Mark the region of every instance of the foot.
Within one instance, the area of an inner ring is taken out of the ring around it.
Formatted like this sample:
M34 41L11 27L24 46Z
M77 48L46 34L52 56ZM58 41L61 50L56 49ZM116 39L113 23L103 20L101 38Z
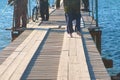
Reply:
M70 35L71 39L73 37L71 32Z
M77 30L77 35L81 36L81 33L78 31Z
M71 38L73 37L71 32L70 34L69 32L68 37Z

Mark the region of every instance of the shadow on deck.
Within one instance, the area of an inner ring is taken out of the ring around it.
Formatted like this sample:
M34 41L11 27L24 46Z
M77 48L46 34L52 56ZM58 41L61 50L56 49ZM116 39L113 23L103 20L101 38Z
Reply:
M65 27L65 21L63 8L56 10L50 15L50 21L39 23L34 23L32 22L28 24L28 29L27 29L17 38L9 45L4 49L1 51L0 56L0 80L28 80L111 80L109 74L108 74L101 57L91 36L89 32L88 28L92 24L89 24L89 19L85 19L88 20L86 23L85 21L81 22L81 25L83 25L82 30L82 34L83 35L79 36L75 33L73 33L74 38L69 38L66 32ZM86 14L83 19L85 20L84 18L90 18ZM95 23L91 26L95 27ZM87 13L82 13L85 14Z

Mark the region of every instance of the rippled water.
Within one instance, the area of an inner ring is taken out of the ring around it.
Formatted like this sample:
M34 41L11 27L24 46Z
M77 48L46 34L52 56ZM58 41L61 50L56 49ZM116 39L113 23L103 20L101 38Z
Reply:
M109 68L108 71L110 74L111 75L117 75L115 74L120 73L120 0L98 0L99 2L99 27L101 27L102 33L102 57L106 58L111 59L113 60L114 64L113 68ZM0 50L1 50L8 45L11 41L11 32L8 30L4 30L7 28L11 28L12 24L12 15L13 11L12 7L8 6L6 8L7 2L7 0L1 0L0 3ZM34 1L32 5L31 3L31 9L32 9L34 5L35 7L35 5ZM53 1L50 2L53 3Z
M7 1L9 0L1 0L0 3L0 50L1 50L7 46L11 41L11 31L5 29L9 28L8 29L12 27L13 13L13 7L7 5ZM33 12L32 11L33 8L36 4L35 0L30 0L30 3L32 4L28 5L32 7L29 7L29 10L32 10L30 11L29 12L29 15L31 15L30 12ZM54 0L50 0L50 7L53 3L54 5Z
M102 56L105 58L111 59L113 60L113 64L114 64L113 68L109 68L108 71L110 74L111 75L117 75L115 74L120 73L120 0L99 0L99 26L101 27L102 33Z
M9 28L10 28L12 24L12 14L13 10L12 7L7 6L7 0L1 0L0 3L0 50L7 46L11 41L11 35L10 31L4 29Z

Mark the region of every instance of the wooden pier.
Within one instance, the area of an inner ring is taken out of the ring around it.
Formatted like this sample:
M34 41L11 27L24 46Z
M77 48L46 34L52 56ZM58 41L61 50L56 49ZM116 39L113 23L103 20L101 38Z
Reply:
M26 30L12 42L5 48L0 52L0 80L111 80L111 79L105 67L101 57L91 36L89 32L88 27L95 27L95 24L88 24L91 19L88 13L86 12L82 12L82 22L81 20L82 35L80 36L75 33L73 33L73 38L68 37L68 35L66 32L66 26L63 7L62 9L62 6L61 8L53 11L50 16L50 20L48 21L42 21L44 22L37 21L36 23L32 22L29 22L27 26L28 26Z

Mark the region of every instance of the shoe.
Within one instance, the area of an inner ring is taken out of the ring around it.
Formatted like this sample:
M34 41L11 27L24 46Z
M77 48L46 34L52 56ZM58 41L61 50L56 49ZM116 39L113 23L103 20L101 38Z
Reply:
M81 36L81 33L78 31L77 30L77 35Z
M73 37L71 32L70 35L71 39Z
M70 34L69 32L68 37L71 38L73 37L71 32Z

